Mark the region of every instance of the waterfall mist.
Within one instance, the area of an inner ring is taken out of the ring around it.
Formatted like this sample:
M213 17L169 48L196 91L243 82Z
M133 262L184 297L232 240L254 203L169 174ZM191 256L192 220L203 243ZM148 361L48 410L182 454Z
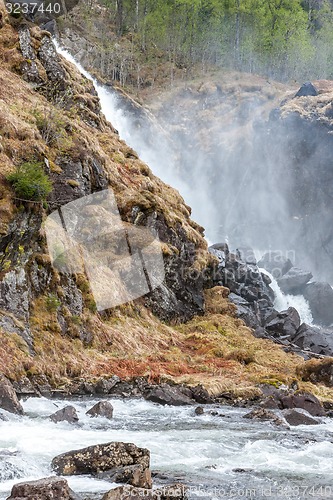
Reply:
M244 75L242 80L236 75L234 81L202 83L195 88L179 88L160 99L158 106L150 102L154 115L137 104L117 89L94 82L105 116L119 132L121 138L127 142L163 181L178 189L185 201L192 209L192 218L205 228L207 238L210 242L228 241L231 247L250 246L261 251L278 250L291 256L295 264L310 269L316 278L333 279L331 266L332 250L324 247L323 240L327 239L329 210L326 199L318 205L317 195L320 189L313 181L313 169L317 162L323 162L316 144L312 146L301 130L295 134L296 126L292 121L283 129L274 109L288 93L283 86L252 75ZM57 45L57 51L75 64L86 77L93 79L72 56ZM294 90L289 93L289 98L295 94Z

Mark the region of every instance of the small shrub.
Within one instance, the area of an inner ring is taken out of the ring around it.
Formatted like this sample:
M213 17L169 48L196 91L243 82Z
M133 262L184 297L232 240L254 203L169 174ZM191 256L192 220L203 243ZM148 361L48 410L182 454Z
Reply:
M52 312L56 311L61 304L61 303L57 295L53 294L49 294L46 299L46 307L48 311Z
M27 162L18 167L17 171L8 175L7 179L12 185L16 194L19 198L36 201L44 201L48 195L52 190L52 182L44 171L41 163L37 162Z

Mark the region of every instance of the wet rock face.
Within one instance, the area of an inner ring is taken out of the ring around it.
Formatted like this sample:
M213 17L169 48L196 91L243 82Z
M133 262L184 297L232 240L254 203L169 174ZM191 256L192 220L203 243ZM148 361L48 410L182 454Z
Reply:
M21 415L23 413L23 409L18 399L15 391L12 385L9 380L5 377L1 375L0 378L0 408L9 412Z
M293 344L297 345L303 350L322 355L328 356L332 356L333 350L333 328L323 328L313 327L303 323L297 331L295 336L291 339Z
M265 329L274 336L284 336L291 337L295 336L297 331L300 326L300 317L298 312L295 308L291 307L288 310L277 313L275 317L272 320L265 324Z
M258 263L258 267L264 268L266 270L271 274L277 279L281 278L284 275L292 268L292 262L278 251L272 251L266 253L261 259Z
M304 291L304 297L308 300L314 321L317 325L318 324L325 326L329 326L333 324L333 290L329 283L314 282L307 285Z
M307 283L308 283L313 276L311 272L304 271L296 267L292 267L291 269L280 278L277 281L278 284L283 293L288 294L293 294L297 295L303 293Z
M80 500L80 497L78 496L70 489L66 480L55 477L49 477L51 478L46 478L35 481L20 483L12 487L11 495L7 500Z
M150 454L147 449L139 448L131 443L112 442L110 443L102 444L62 454L56 457L52 461L52 469L59 475L72 475L91 474L95 475L101 472L109 471L114 468L132 465L141 465L144 470L149 469L150 458Z
M165 272L165 280L163 284L148 295L146 301L147 306L162 320L171 321L175 319L182 321L187 321L195 315L204 313L204 298L203 293L205 285L205 277L203 272L197 271L193 268L195 262L197 250L195 245L186 234L182 227L178 224L172 228L168 226L163 216L159 215L147 216L146 221L142 221L147 227L153 230L158 234L160 241L170 244L177 249L177 253L171 256L164 256Z

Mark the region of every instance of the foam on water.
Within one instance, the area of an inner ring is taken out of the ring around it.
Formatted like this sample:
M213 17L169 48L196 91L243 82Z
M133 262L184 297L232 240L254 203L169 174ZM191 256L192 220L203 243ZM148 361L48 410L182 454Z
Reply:
M294 307L299 313L301 319L301 323L313 324L313 319L309 304L303 295L298 295L284 294L281 290L276 280L271 273L264 269L260 267L260 272L267 275L272 280L270 286L274 292L275 296L274 307L279 311L284 311L290 307Z
M150 450L152 468L172 477L182 477L192 485L205 484L250 484L255 486L280 483L288 479L288 484L297 485L301 476L303 482L311 482L314 476L325 482L333 480L333 445L330 441L333 430L333 421L324 418L322 424L314 427L302 426L290 431L241 418L248 410L221 406L222 417L205 414L201 417L195 416L193 407L164 407L141 400L111 400L114 407L114 419L89 418L85 413L98 400L88 398L69 402L58 400L36 399L32 398L23 403L25 413L23 417L9 416L9 422L1 422L0 445L0 469L1 473L0 500L7 498L14 483L24 480L37 479L51 475L50 463L53 457L64 452L104 442L115 441L131 442ZM97 480L87 476L69 477L70 486L78 493L103 493L116 485L105 481ZM46 417L67 404L74 404L80 419L78 426L64 423L55 424ZM234 472L235 468L253 469L252 474L241 476Z

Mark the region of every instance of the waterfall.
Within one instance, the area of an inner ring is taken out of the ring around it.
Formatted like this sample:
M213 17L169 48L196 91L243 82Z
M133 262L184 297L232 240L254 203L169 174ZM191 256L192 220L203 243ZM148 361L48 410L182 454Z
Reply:
M213 203L207 195L207 188L206 184L210 181L203 176L199 176L191 183L186 182L180 171L178 158L162 128L159 133L157 125L153 138L151 130L144 126L137 126L134 118L128 117L119 94L112 88L102 85L83 68L67 50L60 46L58 40L52 39L58 53L74 65L87 78L93 82L101 104L102 111L108 121L118 130L120 138L137 152L141 160L148 164L154 174L168 184L177 189L187 204L191 206L193 218L205 228L206 234L211 241L215 241L214 232L215 208Z
M294 307L298 312L300 316L301 323L306 323L313 326L313 319L308 301L307 301L303 295L298 295L284 294L280 288L276 280L273 275L263 268L259 268L260 272L267 275L271 280L270 286L274 292L275 296L274 306L276 310L281 311L288 309L290 307Z

